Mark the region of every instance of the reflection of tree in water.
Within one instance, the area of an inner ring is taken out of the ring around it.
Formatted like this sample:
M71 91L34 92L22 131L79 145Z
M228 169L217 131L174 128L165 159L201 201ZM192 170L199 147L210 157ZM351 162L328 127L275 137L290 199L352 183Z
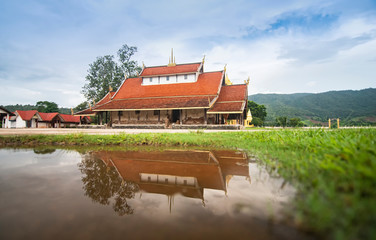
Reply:
M88 196L95 202L97 202L103 205L109 205L112 197L114 201L112 205L113 209L121 216L127 214L133 214L133 208L127 203L127 199L131 199L134 198L135 194L139 189L138 185L131 182L123 181L114 167L107 167L105 163L101 160L96 158L90 154L84 154L82 161L78 165L81 172L84 176L82 177L83 187L86 196Z
M56 149L48 148L34 148L33 150L35 154L50 154L56 151Z

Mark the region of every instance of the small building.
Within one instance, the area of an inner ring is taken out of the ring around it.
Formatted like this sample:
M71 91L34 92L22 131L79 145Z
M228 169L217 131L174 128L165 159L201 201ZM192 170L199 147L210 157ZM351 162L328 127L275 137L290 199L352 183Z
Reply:
M55 112L56 113L45 113L39 112L37 113L39 117L38 128L56 128L60 127L60 122L61 124L62 119L59 113Z
M38 126L38 119L37 110L29 110L25 111L17 110L14 112L15 116L15 128L37 128Z
M224 70L211 72L204 72L204 58L201 62L181 64L176 64L173 56L171 56L169 65L148 67L143 66L142 70L138 77L125 79L122 84L116 92L110 92L91 109L98 114L100 119L110 119L110 124L114 127L125 127L133 125L144 125L164 127L181 128L188 127L195 125L206 127L210 125L223 125L227 124L227 120L234 120L237 128L242 127L246 118L248 88L248 80L244 84L232 85L226 76L226 67Z
M3 107L0 106L0 118L2 122L1 121L2 128L9 128L13 127L10 125L12 124L11 120L15 120L15 117L13 113Z

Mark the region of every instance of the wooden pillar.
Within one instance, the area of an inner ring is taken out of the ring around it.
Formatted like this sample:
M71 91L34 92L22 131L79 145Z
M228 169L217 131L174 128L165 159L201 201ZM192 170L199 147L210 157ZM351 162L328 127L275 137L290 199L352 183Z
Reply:
M207 125L207 109L204 109L204 124Z
M182 118L183 114L183 110L179 109L179 121L181 126L183 123L183 116ZM178 79L176 75L176 81Z
M99 117L99 124L102 125L103 123L102 119L103 117L103 112L100 112Z
M108 121L108 112L106 110L105 115L105 122L107 125Z
M160 110L158 110L158 123L160 123Z

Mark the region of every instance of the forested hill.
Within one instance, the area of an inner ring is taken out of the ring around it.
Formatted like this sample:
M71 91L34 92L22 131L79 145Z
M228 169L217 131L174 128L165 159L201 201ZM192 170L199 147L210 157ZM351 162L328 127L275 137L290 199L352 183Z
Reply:
M13 105L8 105L2 106L8 110L8 111L13 112L17 110L25 111L30 110L36 110L39 108L35 105L29 105L31 104L24 105L20 104L17 104ZM64 114L71 114L71 110L68 108L61 107L58 112Z
M309 93L283 94L259 94L251 95L247 98L259 104L265 105L267 109L267 116L266 121L270 123L274 121L277 116L285 116L289 118L298 117L305 121L305 123L312 123L327 122L327 118L340 118L342 122L352 125L366 125L369 123L376 123L376 88L367 88L369 89L359 90L333 91L315 94Z

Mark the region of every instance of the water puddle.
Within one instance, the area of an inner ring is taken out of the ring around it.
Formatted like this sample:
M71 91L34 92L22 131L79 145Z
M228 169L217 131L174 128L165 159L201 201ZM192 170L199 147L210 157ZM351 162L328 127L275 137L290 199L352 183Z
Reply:
M158 150L154 149L112 150L17 149L0 149L0 239L105 239L142 239L146 238L161 239L300 239L307 237L286 223L284 213L289 207L289 203L296 191L281 179L271 177L254 162L250 161L245 153L239 151L219 150L184 150L180 149Z

